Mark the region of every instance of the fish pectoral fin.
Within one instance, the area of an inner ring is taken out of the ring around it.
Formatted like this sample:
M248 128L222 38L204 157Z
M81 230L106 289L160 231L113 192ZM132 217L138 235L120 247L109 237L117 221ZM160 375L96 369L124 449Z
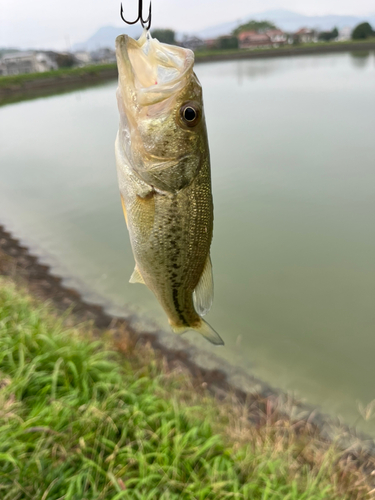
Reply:
M136 283L145 284L144 280L137 266L138 265L136 265L132 274L130 278L129 283Z
M122 196L123 195L120 195L121 199L122 207L125 219L125 221L128 228L128 221L126 208L124 200Z
M177 326L170 322L171 329L175 333L181 334L189 330L193 330L198 332L204 337L211 343L215 345L224 345L224 342L217 332L206 322L202 318L199 325L191 326Z
M155 195L154 191L150 191L146 194L137 194L132 201L129 209L131 216L131 224L137 226L137 231L141 237L146 239L149 238L154 226L155 216Z
M213 280L212 267L210 255L208 255L202 274L198 283L193 293L193 299L195 308L198 314L202 316L206 315L210 309L212 305L213 301Z

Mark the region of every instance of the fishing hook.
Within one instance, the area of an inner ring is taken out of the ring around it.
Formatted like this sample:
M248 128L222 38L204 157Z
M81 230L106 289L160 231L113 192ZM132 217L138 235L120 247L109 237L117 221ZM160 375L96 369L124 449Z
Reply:
M121 2L120 15L121 17L124 22L130 25L135 24L139 21L141 22L142 27L149 31L151 26L151 0L150 2L148 18L144 21L142 16L143 8L143 0L139 0L138 7L138 16L136 20L131 22L132 21L128 21L124 18L123 11L123 7Z

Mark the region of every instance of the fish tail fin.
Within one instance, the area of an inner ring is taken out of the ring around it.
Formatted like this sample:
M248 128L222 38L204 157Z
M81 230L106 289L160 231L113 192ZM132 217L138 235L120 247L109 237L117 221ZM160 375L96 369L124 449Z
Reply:
M198 332L204 337L211 343L215 345L224 345L224 342L217 332L205 321L201 318L199 325L195 326L178 326L171 323L170 324L173 331L175 333L181 334L189 330L193 330Z
M217 332L205 321L201 318L201 323L199 327L194 327L193 329L198 332L203 336L211 343L215 345L224 345L224 342Z

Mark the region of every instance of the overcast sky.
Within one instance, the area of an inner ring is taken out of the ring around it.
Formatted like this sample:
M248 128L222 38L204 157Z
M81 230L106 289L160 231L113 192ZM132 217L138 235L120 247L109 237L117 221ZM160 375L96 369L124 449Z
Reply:
M74 43L84 41L102 26L122 26L119 14L120 0L23 0L0 0L0 47L49 48L64 50ZM375 12L374 0L223 0L153 0L153 27L169 27L184 32L189 32L246 16L252 13L273 9L286 9L309 15L346 14L364 16ZM123 0L124 8L128 14L128 19L136 15L138 0Z

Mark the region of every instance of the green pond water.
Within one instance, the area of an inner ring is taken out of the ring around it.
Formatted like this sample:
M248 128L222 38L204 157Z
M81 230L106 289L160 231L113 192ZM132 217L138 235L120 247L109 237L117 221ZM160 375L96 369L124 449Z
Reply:
M366 405L375 399L375 55L347 53L198 64L195 69L203 86L211 152L215 218L212 252L215 284L215 303L207 318L227 343L225 347L214 352L279 388L287 390L313 404L375 435L375 421L361 422L358 404ZM88 300L99 301L115 312L139 312L167 329L167 319L154 297L144 286L128 284L134 265L120 203L114 159L114 141L119 121L115 97L116 82L71 93L12 104L0 108L0 221L64 278L67 285L77 287ZM214 349L192 332L187 337L207 350Z

